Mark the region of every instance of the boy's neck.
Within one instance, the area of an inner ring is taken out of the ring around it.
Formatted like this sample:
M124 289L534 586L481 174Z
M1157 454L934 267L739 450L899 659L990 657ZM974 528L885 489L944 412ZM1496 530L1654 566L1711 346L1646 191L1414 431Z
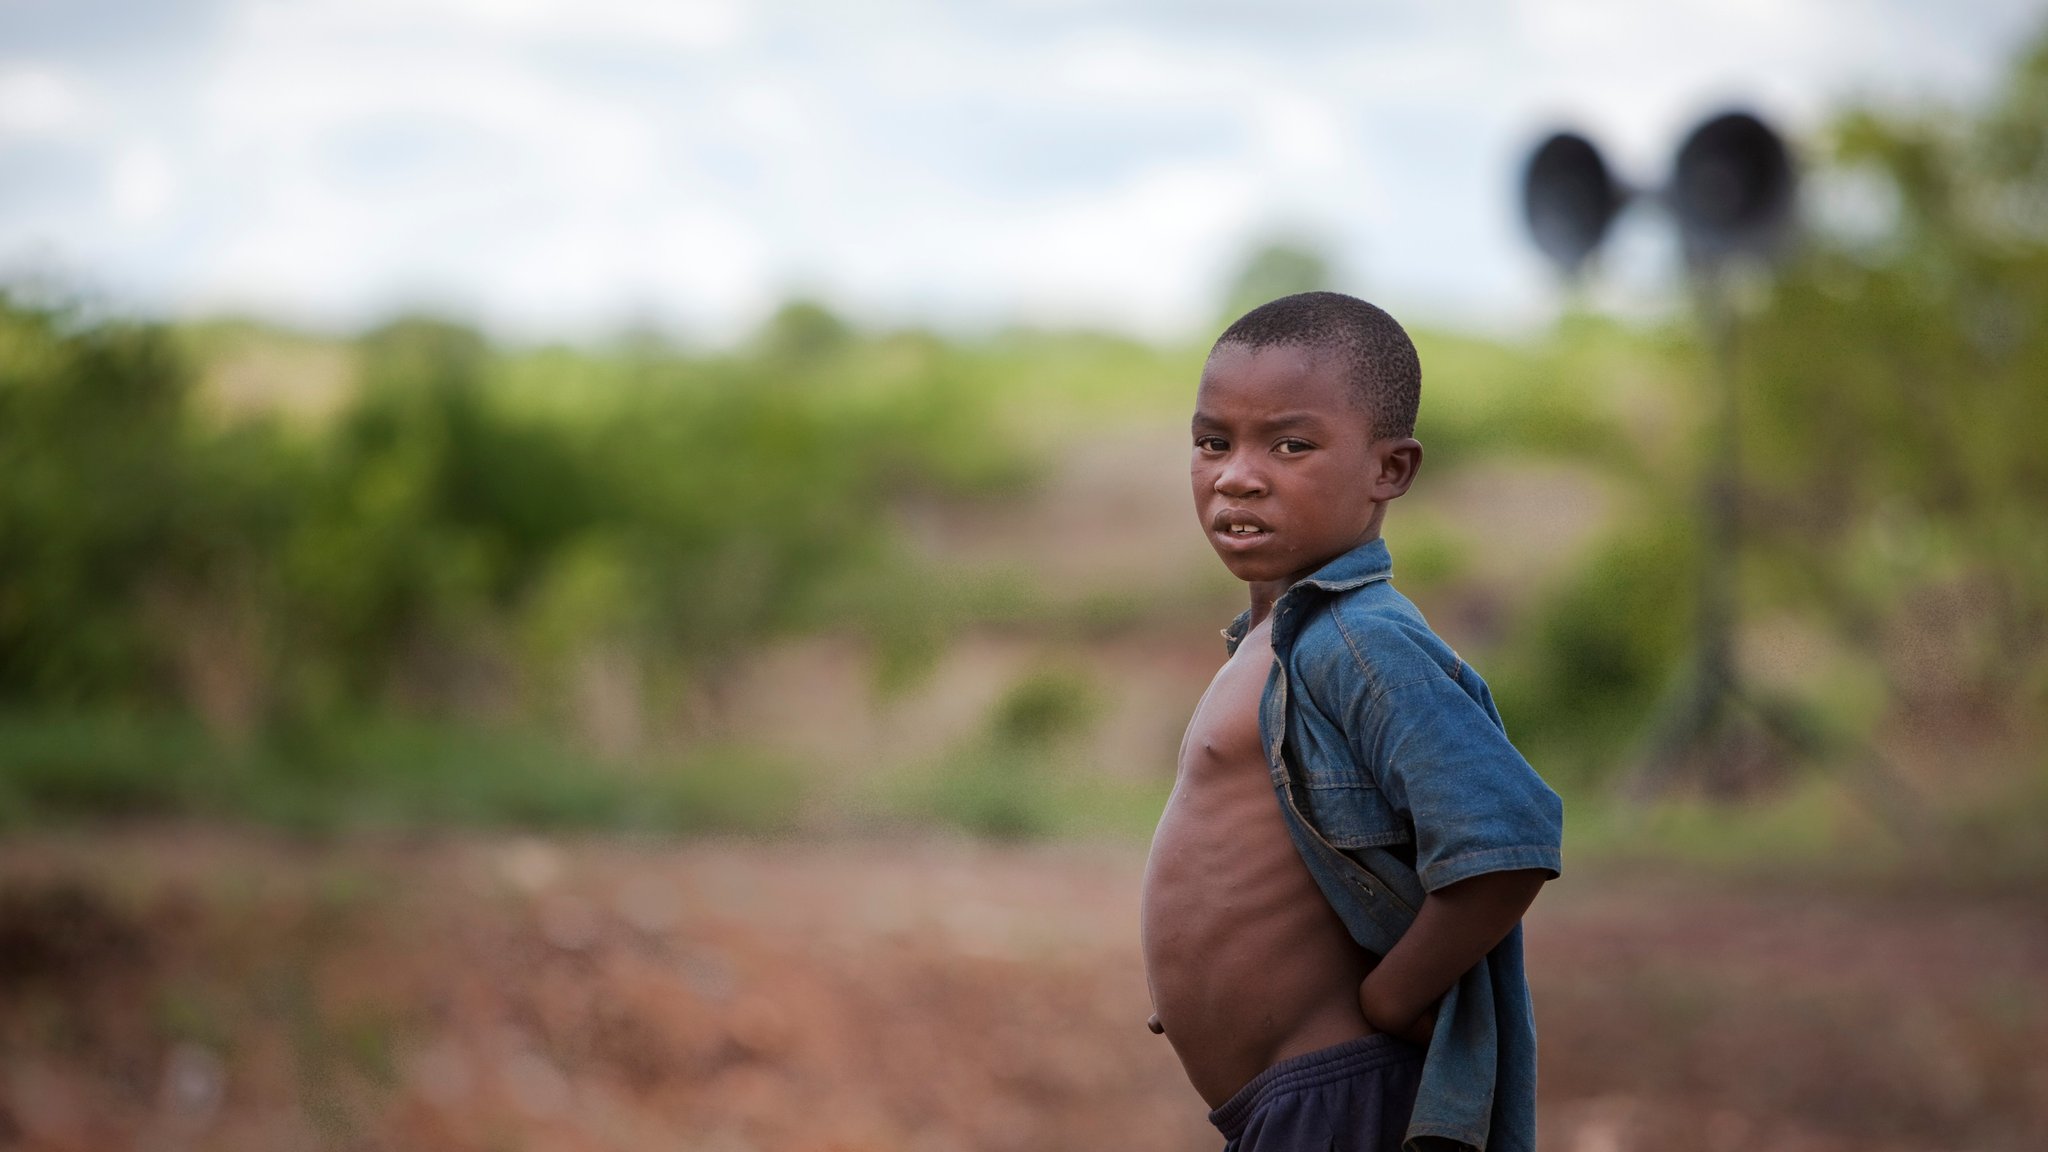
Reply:
M1247 628L1256 628L1269 616L1277 600L1290 588L1343 553L1338 553L1320 559L1293 574L1277 580L1253 582L1249 584L1251 614ZM1348 548L1346 553L1380 538L1379 519L1376 515L1370 529Z

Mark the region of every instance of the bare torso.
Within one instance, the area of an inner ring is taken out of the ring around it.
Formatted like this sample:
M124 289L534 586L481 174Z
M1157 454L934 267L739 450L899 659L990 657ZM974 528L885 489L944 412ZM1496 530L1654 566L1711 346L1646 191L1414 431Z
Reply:
M1358 1003L1358 986L1377 959L1353 941L1312 880L1285 829L1259 738L1258 707L1272 659L1268 625L1261 622L1214 678L1186 730L1174 788L1155 833L1144 881L1141 920L1146 969L1157 1016L1196 1090L1215 1108L1274 1062L1370 1033Z

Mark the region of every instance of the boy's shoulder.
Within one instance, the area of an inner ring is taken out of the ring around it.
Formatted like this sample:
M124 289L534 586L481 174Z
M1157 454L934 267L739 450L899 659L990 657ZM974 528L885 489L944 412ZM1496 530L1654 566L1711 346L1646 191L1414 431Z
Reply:
M1293 670L1314 681L1361 679L1361 686L1374 696L1415 681L1442 678L1458 680L1471 673L1453 648L1434 632L1416 606L1387 579L1320 593L1299 608L1300 617L1287 649Z

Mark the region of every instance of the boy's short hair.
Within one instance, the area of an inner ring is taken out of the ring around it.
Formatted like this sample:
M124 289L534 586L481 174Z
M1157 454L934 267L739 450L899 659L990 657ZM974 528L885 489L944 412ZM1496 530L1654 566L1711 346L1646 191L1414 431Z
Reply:
M1368 414L1374 438L1411 437L1417 415L1421 377L1419 357L1407 333L1391 315L1364 300L1336 292L1314 291L1282 297L1253 309L1230 325L1216 341L1215 348L1234 343L1254 351L1273 346L1302 347L1342 357L1356 403Z

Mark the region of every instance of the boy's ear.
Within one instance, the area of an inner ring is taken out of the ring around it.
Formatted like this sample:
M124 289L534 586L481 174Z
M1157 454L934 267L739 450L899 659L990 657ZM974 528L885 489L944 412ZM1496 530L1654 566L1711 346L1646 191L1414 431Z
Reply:
M1399 497L1407 492L1419 472L1423 453L1422 445L1414 437L1390 438L1374 441L1371 449L1373 474L1371 500L1383 503Z

